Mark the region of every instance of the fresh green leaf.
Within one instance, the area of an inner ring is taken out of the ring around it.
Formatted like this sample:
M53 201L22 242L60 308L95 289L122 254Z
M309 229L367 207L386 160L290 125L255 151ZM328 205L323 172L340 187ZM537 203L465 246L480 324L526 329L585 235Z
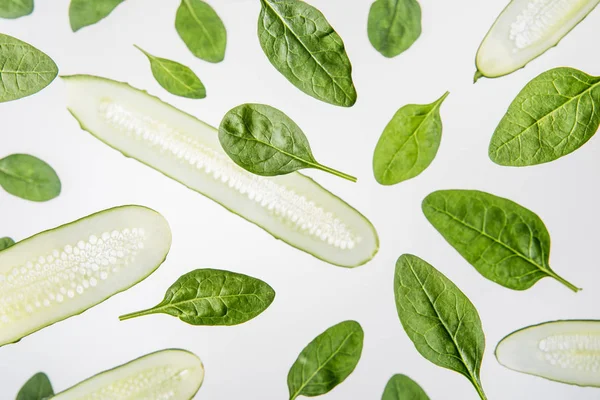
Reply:
M226 29L221 19L212 7L208 4L201 0L182 0L176 15L175 27L179 35L185 43L188 48L195 56L208 62L217 63L224 59L227 40L227 34Z
M0 34L0 103L14 100L34 94L41 90L51 83L58 74L58 69L53 60L44 53L29 44L7 35Z
M0 160L0 185L9 193L27 200L42 202L50 200L58 196L61 191L61 183L59 178L53 168L45 162L33 156L25 154L13 154Z
M120 4L125 0L71 0L69 8L69 15L70 23L73 33L84 27L95 24L106 17Z
M388 381L381 400L430 400L429 398L422 388L414 381L406 375L396 374Z
M17 395L16 400L43 400L49 398L54 395L54 392L50 381L47 375L41 372L39 372L32 376L24 385L20 390Z
M496 129L490 143L489 154L492 161L498 164L508 166L527 166L551 162L576 150L587 142L597 132L600 122L600 77L593 77L572 68L557 68L542 73L527 84L510 105L507 112Z
M176 62L167 59L156 57L137 46L134 46L146 55L150 62L153 75L159 84L170 93L179 96L195 99L206 98L206 90L202 82L192 70L186 66Z
M396 264L394 287L398 315L404 329L418 351L422 356L436 365L458 372L468 378L474 386L481 399L486 399L480 380L480 370L485 347L485 338L477 310L466 296L450 280L428 263L414 255L404 254L398 260Z
M325 102L340 106L349 107L356 103L357 95L351 76L352 67L345 50L344 43L319 10L300 0L261 0L262 8L259 18L258 31L259 40L264 52L275 68L295 86L307 94Z
M14 19L28 15L32 13L34 8L34 4L33 0L0 0L0 18Z
M428 167L436 156L441 141L442 129L442 124L439 112L439 108L449 93L447 91L441 98L428 105L408 105L399 109L384 130L376 146L373 159L373 169L376 180L383 185L393 185L418 175Z
M579 289L556 274L549 266L550 244L550 236L542 220L533 212L507 199L495 196L484 192L468 190L443 190L432 193L423 200L422 209L427 219L458 252L485 277L505 287L516 290L528 289L540 279L549 276L559 281L575 292Z
M359 323L354 321L345 321L329 328L318 336L304 348L290 370L287 379L290 396L290 400L296 399L300 395L312 397L327 393L346 379L354 370L360 359L363 345L364 333Z
M386 57L394 57L400 54L409 48L419 37L421 33L421 8L419 4L416 0L377 0L371 6L368 19L368 36L371 43L376 50Z
M219 139L224 150L236 164L249 171L258 175L267 176L283 175L305 168L315 168L355 182L356 178L318 163L313 156L307 139L301 129L284 113L270 106L258 104L243 104L229 111L222 120L219 130Z
M8 237L3 237L1 238L0 239L0 251L4 250L10 247L15 244L14 240L12 238Z
M251 320L266 310L273 301L275 296L274 290L267 283L252 277L227 271L210 269L199 269L181 276L167 291L163 301L154 307L147 310L131 313L120 317L120 321L146 315L162 313L174 316L187 323L194 325L237 325Z

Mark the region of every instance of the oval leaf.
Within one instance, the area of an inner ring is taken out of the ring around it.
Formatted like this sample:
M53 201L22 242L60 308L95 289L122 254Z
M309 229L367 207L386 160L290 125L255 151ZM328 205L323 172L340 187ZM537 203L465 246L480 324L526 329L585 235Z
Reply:
M71 0L69 8L69 18L72 31L75 32L84 27L95 24L106 17L120 4L125 0Z
M0 34L0 102L4 102L14 100L34 94L41 90L50 84L58 74L58 69L53 60L44 53L29 44L7 35Z
M211 269L199 269L183 275L167 290L164 300L156 306L147 310L131 313L120 317L121 321L145 315L164 313L174 316L187 323L194 325L237 325L251 320L266 310L273 301L276 293L267 283L252 277L228 271Z
M258 34L260 43L265 54L276 69L300 90L311 96L328 103L340 106L349 107L356 103L357 95L351 76L352 68L342 40L319 10L300 0L261 0L262 8L258 23Z
M34 4L33 0L2 0L0 3L0 18L14 19L28 15L32 13L34 8Z
M414 381L406 375L396 374L388 381L381 400L430 400L429 398L422 388Z
M218 63L224 59L227 40L227 34L226 29L222 21L216 12L210 5L201 0L182 0L182 1L177 11L175 25L177 32L191 52L197 57L209 62Z
M42 202L50 200L58 196L61 191L61 183L59 178L53 168L45 162L33 156L25 154L14 154L0 160L0 185L9 193L27 200Z
M421 33L421 8L419 4L416 0L377 0L371 6L368 19L368 36L371 43L376 50L386 57L394 57L400 54L406 50L417 40Z
M572 68L556 68L543 73L528 83L510 105L507 112L494 132L489 148L489 156L494 163L507 166L527 166L551 162L576 150L587 142L597 132L600 122L600 77L593 77Z
M50 381L46 374L40 372L37 373L28 380L20 390L17 395L16 400L43 400L50 397L54 395L54 392Z
M4 238L0 238L0 251L4 250L10 247L15 244L14 240L12 238L8 237L2 237Z
M170 60L153 56L137 46L134 46L146 55L150 62L153 76L162 87L172 94L188 98L199 99L206 97L206 90L202 82L192 70L186 66Z
M290 369L287 380L291 400L295 399L301 395L311 397L325 394L344 381L354 370L360 359L363 345L364 333L359 323L354 321L345 321L329 328L317 337L306 346Z
M458 372L468 378L475 387L482 400L486 399L480 381L480 369L485 347L485 338L477 310L466 296L450 280L428 263L414 255L404 254L398 260L396 264L394 287L398 315L404 329L421 355L436 365Z
M250 172L264 176L284 175L305 168L315 168L355 182L356 178L320 164L314 158L307 139L301 129L284 113L270 106L258 104L243 104L229 111L222 120L219 130L219 139L224 150L236 164Z
M383 185L393 185L416 176L425 170L435 158L441 141L442 129L442 124L439 112L440 106L449 93L447 91L442 97L433 103L426 105L408 105L399 109L384 130L376 146L373 159L373 169L376 180Z

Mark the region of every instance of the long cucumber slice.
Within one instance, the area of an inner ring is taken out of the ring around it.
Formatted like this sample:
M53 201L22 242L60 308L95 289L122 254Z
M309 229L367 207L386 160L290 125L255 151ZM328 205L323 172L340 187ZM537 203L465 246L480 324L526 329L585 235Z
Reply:
M146 355L110 370L102 372L52 397L51 400L191 400L202 385L204 378L204 367L199 358L191 352L177 349L168 349Z
M600 387L600 321L588 320L566 320L549 322L527 327L512 333L500 341L495 351L498 362L510 369L564 383L582 386Z
M492 78L507 75L523 67L555 45L586 17L598 4L600 0L512 0L499 16L484 39L477 53L476 60L477 72L475 76L475 80L482 76Z
M144 92L123 83L94 76L76 75L63 78L66 83L68 109L79 122L82 128L125 155L136 159L208 197L294 247L332 264L347 267L359 266L372 259L379 249L378 235L371 223L356 210L309 178L299 173L267 178L252 174L237 166L222 150L216 129Z
M16 342L25 336L64 319L79 314L116 294L129 288L149 276L165 259L171 244L171 232L167 221L157 212L141 206L124 206L106 210L26 239L0 252L0 345Z

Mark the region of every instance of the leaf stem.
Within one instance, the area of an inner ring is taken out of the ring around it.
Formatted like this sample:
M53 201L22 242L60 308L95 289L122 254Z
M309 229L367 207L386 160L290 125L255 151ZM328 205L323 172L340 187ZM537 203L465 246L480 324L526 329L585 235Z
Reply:
M119 321L123 321L138 317L153 314L157 312L152 308L150 309L144 310L130 313L120 316L119 317Z
M478 382L473 382L474 385L478 394L481 399L482 400L487 400L487 398L482 388Z
M319 164L318 163L316 168L317 168L321 170L332 174L355 183L357 182L357 178L353 176L346 174L342 172L326 166Z
M579 288L563 278L552 271L546 271L550 276L566 286L574 292L576 293L581 290L583 289Z

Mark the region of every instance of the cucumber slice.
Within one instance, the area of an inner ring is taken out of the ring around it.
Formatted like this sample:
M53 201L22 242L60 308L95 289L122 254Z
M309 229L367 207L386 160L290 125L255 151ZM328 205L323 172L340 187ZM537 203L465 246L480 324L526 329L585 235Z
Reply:
M143 400L149 399L158 400L191 400L202 385L204 377L204 368L199 358L191 352L177 349L168 349L149 354L112 369L100 373L50 398L54 400Z
M167 221L157 212L141 206L123 206L102 211L66 225L39 234L19 242L0 253L0 345L16 342L25 336L57 322L82 312L118 293L127 289L149 276L165 259L171 245L171 233Z
M68 109L79 122L82 128L125 155L136 159L208 197L294 247L332 264L347 267L359 266L372 259L378 250L379 243L375 229L364 216L306 176L296 173L275 177L261 177L246 171L234 163L221 148L216 129L144 92L126 84L99 77L83 75L63 77L66 83Z
M477 72L474 81L483 76L491 78L507 75L521 68L554 46L590 13L599 4L600 0L512 0L499 16L481 44L476 57Z
M496 357L499 363L510 369L521 372L572 385L600 387L600 321L588 320L566 320L549 322L527 327L512 333L500 341L495 350Z

